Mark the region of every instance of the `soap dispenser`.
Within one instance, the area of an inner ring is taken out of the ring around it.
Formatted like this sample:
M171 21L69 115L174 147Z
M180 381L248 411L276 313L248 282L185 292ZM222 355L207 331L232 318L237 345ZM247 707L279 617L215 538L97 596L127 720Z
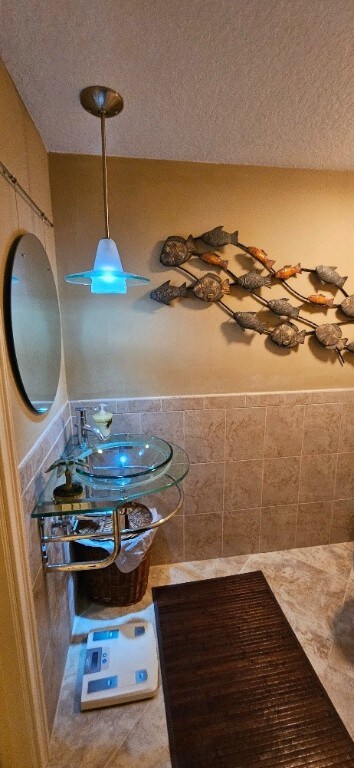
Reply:
M100 404L100 408L97 412L93 414L93 418L95 422L103 437L105 438L109 437L110 433L110 426L111 428L113 414L106 410L106 404Z

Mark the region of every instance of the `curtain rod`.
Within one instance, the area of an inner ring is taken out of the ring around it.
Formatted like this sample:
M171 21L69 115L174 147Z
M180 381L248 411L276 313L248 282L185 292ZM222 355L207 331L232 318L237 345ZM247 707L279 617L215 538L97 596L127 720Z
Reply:
M15 190L41 219L46 225L52 228L54 225L46 215L37 205L16 179L0 160L0 173L3 177Z

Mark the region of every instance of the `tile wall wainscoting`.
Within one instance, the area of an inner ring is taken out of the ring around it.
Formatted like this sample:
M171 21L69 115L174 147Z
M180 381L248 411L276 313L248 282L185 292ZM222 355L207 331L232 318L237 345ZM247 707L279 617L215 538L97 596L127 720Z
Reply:
M107 399L107 408L113 412L112 433L126 432L156 435L176 443L186 449L192 467L184 482L185 500L184 509L172 518L156 535L152 550L152 564L160 564L240 555L349 541L354 538L354 389L268 393L121 399ZM97 402L86 400L71 402L73 415L77 406L94 406ZM146 497L145 503L157 507L156 497ZM168 503L168 494L162 496L158 503Z
M59 457L71 434L71 417L69 404L67 403L54 418L19 466L19 474L24 512L33 595L37 621L38 636L49 728L53 725L72 628L75 610L74 601L73 581L70 575L63 573L44 574L42 567L40 539L37 521L31 518L31 513L41 492L48 480L45 470ZM58 560L63 559L62 545L58 543L56 556Z

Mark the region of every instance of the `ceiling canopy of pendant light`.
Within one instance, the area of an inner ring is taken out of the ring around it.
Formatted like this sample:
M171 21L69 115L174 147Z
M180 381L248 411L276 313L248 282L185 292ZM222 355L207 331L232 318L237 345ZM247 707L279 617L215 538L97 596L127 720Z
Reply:
M102 86L89 86L80 92L80 102L84 109L95 116L100 118L101 124L102 152L103 190L105 222L105 237L100 240L98 244L93 270L80 273L66 275L65 280L70 283L90 285L92 293L113 294L122 294L127 292L127 281L143 284L150 283L149 279L128 272L124 272L116 243L110 236L108 204L105 119L117 115L122 111L124 103L120 94L109 88Z

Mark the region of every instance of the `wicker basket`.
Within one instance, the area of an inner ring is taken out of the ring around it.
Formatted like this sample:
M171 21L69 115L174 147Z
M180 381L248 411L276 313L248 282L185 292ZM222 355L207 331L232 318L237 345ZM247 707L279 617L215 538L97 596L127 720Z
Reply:
M80 592L81 588L91 600L104 604L118 606L126 606L137 602L142 599L147 588L150 564L150 547L138 567L128 573L121 572L115 563L101 569L89 570L78 573L78 581ZM73 553L76 560L82 562L92 560L94 551L94 559L100 560L107 557L107 551L101 547L90 548L79 542L73 542Z
M150 564L150 546L143 559L135 569L128 573L121 572L114 563L104 568L84 571L78 573L78 586L91 600L104 604L118 606L126 606L140 601L144 595L147 588ZM80 562L94 560L104 560L107 556L107 551L98 545L93 548L75 540L72 544L72 552L74 559ZM142 504L132 503L126 507L128 525L132 530L152 521L152 516L150 510ZM103 519L101 525L109 526L112 522ZM95 518L95 526L100 525ZM83 522L84 526L88 525L87 521ZM107 530L108 535L112 530Z

